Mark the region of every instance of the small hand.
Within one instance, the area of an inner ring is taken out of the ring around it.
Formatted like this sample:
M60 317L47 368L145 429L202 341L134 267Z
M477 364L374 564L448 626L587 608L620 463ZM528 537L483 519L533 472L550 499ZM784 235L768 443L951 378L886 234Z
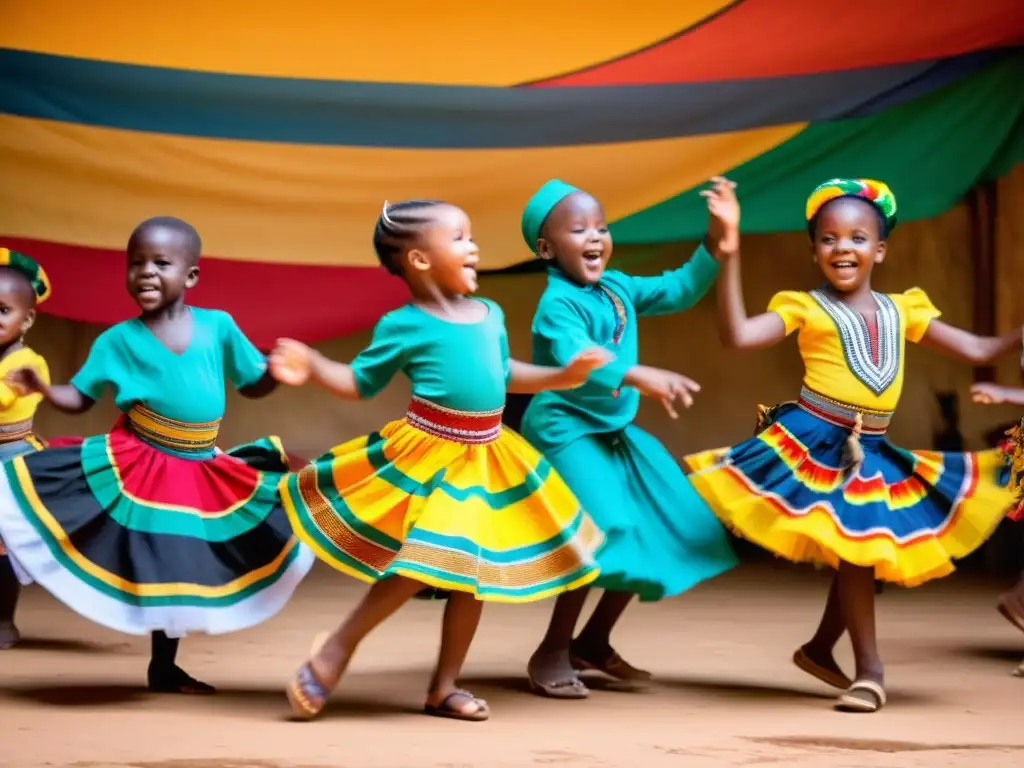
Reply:
M311 373L311 365L312 350L306 345L293 339L278 339L276 346L269 356L268 362L271 375L279 382L293 386L301 386L309 380Z
M24 396L36 393L43 393L45 390L45 383L36 368L32 367L23 367L10 372L5 378L5 383L19 396Z
M739 248L740 205L735 192L736 184L723 177L713 177L711 189L701 191L700 195L706 199L710 217L707 235L708 244L716 254L732 254L737 252Z
M1005 391L1004 387L991 383L979 383L973 385L970 390L973 402L981 404L1000 404L1005 402Z
M599 347L594 347L578 353L563 370L568 388L575 388L584 384L592 371L610 362L614 358L611 352Z
M700 392L700 386L695 381L675 372L644 366L637 366L629 371L624 382L640 391L643 395L659 399L672 419L678 419L678 414L674 407L677 402L685 409L693 405L693 394Z

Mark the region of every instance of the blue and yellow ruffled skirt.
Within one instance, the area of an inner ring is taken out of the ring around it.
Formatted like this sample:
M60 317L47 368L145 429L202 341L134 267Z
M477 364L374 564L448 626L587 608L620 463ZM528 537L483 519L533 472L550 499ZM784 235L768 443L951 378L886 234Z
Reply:
M1005 486L1004 462L999 452L955 453L903 450L883 437L889 414L867 413L860 441L864 456L851 466L848 445L855 409L806 391L800 402L779 405L754 437L728 449L702 452L686 458L693 487L734 533L788 560L837 566L839 561L875 568L876 578L910 587L953 572L953 561L968 555L988 538L1005 515L1013 497Z
M368 583L393 575L405 576L436 588L468 592L485 601L515 603L535 601L590 583L599 575L594 556L604 537L550 464L519 435L501 425L501 410L487 413L457 412L415 398L405 419L391 422L378 432L342 444L282 481L281 494L295 532L326 564Z
M171 421L138 406L107 435L54 441L48 448L11 459L0 472L0 532L22 583L36 582L84 617L114 630L137 635L162 630L172 637L195 633L217 634L252 627L279 612L316 559L293 535L276 486L288 468L280 443L271 437L213 455L217 424L193 425Z

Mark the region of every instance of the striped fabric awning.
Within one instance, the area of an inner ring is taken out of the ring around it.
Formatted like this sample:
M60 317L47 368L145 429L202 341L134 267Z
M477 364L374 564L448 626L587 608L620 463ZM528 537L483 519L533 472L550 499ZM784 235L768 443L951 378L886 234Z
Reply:
M710 175L725 172L741 184L745 232L799 230L804 197L816 183L839 174L885 178L899 198L902 221L936 215L951 206L977 181L998 176L1024 157L1024 18L1018 0L960 3L940 12L932 0L691 0L546 2L540 14L527 14L522 3L394 0L383 5L300 0L93 2L76 5L53 0L8 0L0 29L0 243L32 254L46 266L55 287L46 311L77 320L107 324L131 316L135 306L123 291L124 245L135 223L152 215L176 215L198 226L207 252L192 302L229 310L259 344L287 334L310 342L363 329L407 298L402 284L379 269L369 240L383 200L438 196L469 211L486 270L510 269L532 258L517 232L520 208L537 185L554 175L594 192L604 202L618 244L656 243L700 237L707 217L697 191Z

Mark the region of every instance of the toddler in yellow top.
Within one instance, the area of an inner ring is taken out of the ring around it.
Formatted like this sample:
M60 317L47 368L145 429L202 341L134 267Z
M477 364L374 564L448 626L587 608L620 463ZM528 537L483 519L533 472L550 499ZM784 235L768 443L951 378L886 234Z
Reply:
M874 578L911 586L952 572L952 560L967 555L987 538L1003 515L1011 495L1000 483L1001 458L994 452L979 454L904 450L884 437L903 386L906 341L918 343L972 364L986 364L1022 346L1019 332L996 338L981 337L938 321L939 312L920 288L889 295L871 290L871 272L887 255L887 236L896 224L896 200L886 184L872 180L832 179L815 189L805 206L813 257L826 281L810 292L784 291L773 296L766 313L747 317L741 290L738 247L723 259L718 288L719 327L726 346L751 349L775 345L795 331L806 372L798 400L760 411L757 435L731 448L688 456L693 487L734 532L789 560L822 563L837 570L818 632L794 655L794 663L819 680L845 690L836 705L845 711L874 712L886 702L882 663L875 643ZM848 630L854 650L856 673L852 682L834 661L833 647ZM732 209L736 201L732 185L721 179L706 194L714 206Z
M24 344L24 336L34 323L37 305L48 298L51 291L49 281L43 269L29 257L6 248L0 248L0 462L42 449L42 444L33 434L33 419L42 396L36 393L24 394L3 381L14 370L27 367L35 368L42 379L49 382L49 369L44 359ZM21 637L13 620L21 587L0 539L0 650L11 649Z

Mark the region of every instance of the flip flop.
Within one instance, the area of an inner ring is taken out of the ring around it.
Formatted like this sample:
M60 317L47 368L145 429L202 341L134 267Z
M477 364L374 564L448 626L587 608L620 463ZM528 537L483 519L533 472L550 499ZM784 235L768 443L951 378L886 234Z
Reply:
M861 713L872 713L877 711L885 705L887 700L886 692L880 683L872 680L856 680L838 699L835 705L836 709L841 711Z
M470 722L481 722L487 720L490 714L487 702L464 690L458 689L451 693L438 705L425 705L423 711L427 715ZM452 700L457 697L464 697L475 703L478 708L473 712L464 712L452 706Z
M568 680L564 680L551 683L543 683L530 674L528 679L531 692L543 697L558 699L585 699L589 697L590 691L582 681L577 677Z
M308 660L299 669L285 689L285 693L294 715L299 719L310 720L318 716L325 706L330 695L331 690L317 679ZM314 657L329 637L330 632L322 632L315 637L310 650L310 657Z
M848 689L852 684L852 680L844 674L836 672L820 665L810 658L802 646L794 654L792 658L793 663L802 671L830 686L840 689Z
M586 658L573 650L570 655L570 661L575 668L582 670L598 671L614 679L627 682L640 683L650 682L652 678L651 673L634 667L624 660L616 651L612 650L606 658L600 661L595 661Z

